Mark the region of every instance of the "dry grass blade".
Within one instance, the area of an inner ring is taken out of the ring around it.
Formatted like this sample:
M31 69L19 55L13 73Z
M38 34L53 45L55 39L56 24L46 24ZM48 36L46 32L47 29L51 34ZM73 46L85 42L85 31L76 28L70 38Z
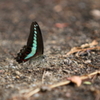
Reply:
M66 82L61 82L50 86L48 87L52 89L60 86L66 85L70 83L70 81L64 81Z
M23 95L28 98L37 93L41 91L40 90L42 89L38 88L25 94Z
M97 46L94 45L97 45L98 43L98 42L94 40L93 42L88 44L84 44L79 47L74 47L66 54L67 56L74 53L79 52L83 52L93 50L100 50L100 46ZM93 46L95 46L94 48Z
M98 42L95 40L90 43L88 43L81 45L81 48L94 47L92 46L98 45Z
M83 49L78 47L75 47L71 49L72 50L68 52L67 55L67 56L74 53L82 51L83 52L93 50L100 50L100 46L95 46L97 47L91 47Z

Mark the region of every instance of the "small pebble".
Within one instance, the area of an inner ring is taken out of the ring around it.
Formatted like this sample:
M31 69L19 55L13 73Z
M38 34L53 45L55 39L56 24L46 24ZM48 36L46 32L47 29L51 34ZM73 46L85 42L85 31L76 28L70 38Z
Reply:
M86 60L84 63L86 64L91 63L91 60Z
M100 10L95 9L91 11L91 14L94 18L99 19L100 19Z

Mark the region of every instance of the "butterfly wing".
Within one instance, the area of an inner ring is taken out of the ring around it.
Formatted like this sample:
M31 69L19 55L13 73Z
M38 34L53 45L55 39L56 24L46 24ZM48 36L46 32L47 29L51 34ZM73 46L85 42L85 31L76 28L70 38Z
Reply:
M35 48L36 46L36 54L35 55L39 54L37 55L43 54L44 47L43 44L43 40L41 31L39 26L37 22L32 22L30 30L30 35L28 39L27 44L28 47L32 47Z
M44 49L43 45L43 41L41 31L39 25L38 26L37 22L32 22L30 30L30 34L27 42L27 47L31 47L31 52L24 58L27 59L28 59L34 56L34 57L39 55L43 54L43 49Z
M38 56L43 54L43 48L44 50L42 35L39 25L38 26L37 22L32 22L30 29L30 32L29 37L27 43L27 44L21 51L20 49L20 53L18 53L16 58L15 58L18 63L24 62L30 59L30 58Z

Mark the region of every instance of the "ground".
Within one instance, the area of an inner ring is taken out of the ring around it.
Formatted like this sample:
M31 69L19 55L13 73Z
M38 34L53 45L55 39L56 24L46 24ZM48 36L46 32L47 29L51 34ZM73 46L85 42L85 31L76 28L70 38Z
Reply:
M76 75L80 76L94 72L100 69L100 50L88 50L82 53L73 53L67 56L67 53L74 47L79 47L83 44L87 44L92 43L93 40L97 41L99 47L100 41L100 10L99 12L100 6L100 1L98 0L41 0L0 0L0 100L57 100L100 100L100 76L98 76L93 79L91 84L83 84L78 87L78 86L72 84L60 86L44 92L38 92L28 98L21 98L25 92L27 97L27 94L30 90L34 90L39 87L43 85L43 86L55 84L65 80L68 77ZM18 64L14 59L14 58L22 47L26 44L29 33L31 22L37 21L41 28L44 44L44 54L45 58L41 60L35 59L31 65L27 62L22 64Z

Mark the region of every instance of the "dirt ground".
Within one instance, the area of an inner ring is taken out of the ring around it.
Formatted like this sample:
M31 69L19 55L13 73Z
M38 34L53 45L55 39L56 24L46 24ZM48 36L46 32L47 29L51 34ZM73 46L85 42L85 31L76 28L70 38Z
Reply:
M84 52L78 52L71 54L67 56L65 55L74 47L79 47L83 44L89 44L94 40L98 42L98 47L100 44L100 0L0 0L0 100L100 100L100 75L91 80L91 84L82 84L78 87L75 85L71 84L60 86L44 92L43 91L35 93L28 98L27 97L28 92L34 90L39 87L44 86L55 84L64 81L68 77L76 75L80 76L94 72L100 69L100 50L88 50ZM14 58L22 47L26 44L29 33L31 22L36 21L39 23L42 32L44 43L44 53L45 59L39 60L37 59L32 62L30 66L28 62L22 64L18 64L14 59ZM26 98L21 97L26 94Z

